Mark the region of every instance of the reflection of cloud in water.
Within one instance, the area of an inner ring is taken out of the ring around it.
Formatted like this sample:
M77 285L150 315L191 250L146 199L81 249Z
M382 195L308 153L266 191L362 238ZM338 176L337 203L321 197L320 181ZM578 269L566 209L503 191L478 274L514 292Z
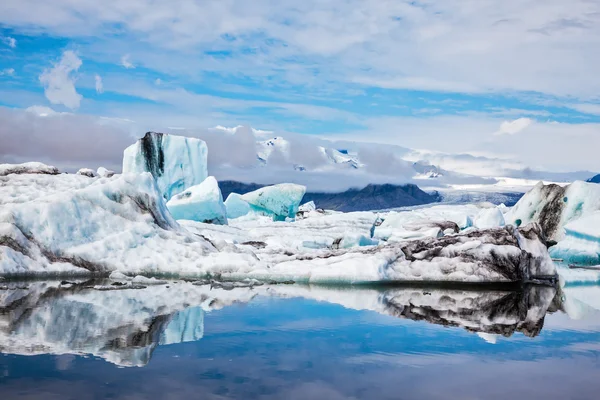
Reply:
M310 286L286 285L249 287L226 290L183 282L171 282L167 285L154 286L139 290L97 291L85 282L64 286L57 282L31 282L22 284L10 283L0 294L0 352L26 355L41 354L91 354L122 366L142 366L147 364L157 346L200 340L204 334L204 313L236 303L248 303L257 296L273 296L285 298L303 298L337 304L350 309L374 311L384 315L460 328L489 335L509 336L518 331L530 336L536 336L542 328L546 312L555 310L555 289L544 286L531 286L515 291L488 291L397 288L382 290L367 288L330 288ZM299 322L276 327L288 331L308 329ZM68 369L71 363L61 361L60 369ZM265 330L274 329L266 325Z

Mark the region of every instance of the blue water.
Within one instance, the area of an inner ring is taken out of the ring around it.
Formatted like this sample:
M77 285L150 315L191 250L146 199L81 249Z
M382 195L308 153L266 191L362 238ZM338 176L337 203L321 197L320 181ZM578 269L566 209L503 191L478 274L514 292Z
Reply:
M183 343L164 344L164 325L153 338L151 355L140 366L126 367L116 364L105 356L73 355L90 344L113 334L102 330L111 320L98 323L101 313L97 300L83 306L86 296L70 294L50 302L50 307L44 309L47 300L26 300L36 304L31 308L23 307L22 302L8 307L0 308L0 315L6 323L0 326L0 399L349 399L498 399L517 398L550 399L597 399L600 391L600 313L588 307L574 319L561 310L555 310L543 317L543 328L532 338L517 330L508 336L479 335L463 326L448 327L424 320L418 321L374 311L350 309L338 304L301 297L287 298L263 296L206 311L207 305L191 304L177 322L166 322L168 328L181 327ZM83 328L81 319L89 316L88 325L99 324L86 339L78 336ZM119 296L120 292L95 292L93 296ZM358 294L358 304L377 298ZM40 347L39 342L49 342L48 348ZM141 299L140 308L150 308ZM122 344L128 350L136 345ZM204 326L185 326L187 322ZM418 314L419 307L410 311Z

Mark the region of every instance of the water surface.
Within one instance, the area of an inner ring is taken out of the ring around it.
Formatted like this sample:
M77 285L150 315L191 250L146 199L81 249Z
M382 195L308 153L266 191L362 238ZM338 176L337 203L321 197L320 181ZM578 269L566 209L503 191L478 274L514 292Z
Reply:
M600 389L600 314L597 310L600 289L596 287L570 288L561 294L550 288L528 288L524 290L455 290L422 288L352 289L288 286L240 288L228 290L177 283L137 290L100 291L83 282L73 285L46 282L5 285L0 292L0 394L3 399L230 399L414 399L504 399L509 398L596 399Z

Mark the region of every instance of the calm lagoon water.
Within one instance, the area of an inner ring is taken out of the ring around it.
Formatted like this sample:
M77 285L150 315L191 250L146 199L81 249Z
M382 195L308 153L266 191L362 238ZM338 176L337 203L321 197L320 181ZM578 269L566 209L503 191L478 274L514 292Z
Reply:
M219 290L179 283L139 290L102 291L83 285L35 283L6 286L0 290L0 399L451 399L505 399L509 398L558 399L597 399L600 392L600 314L593 305L600 303L599 287L572 288L560 294L545 289L511 292L407 288L401 289L334 289L287 286Z

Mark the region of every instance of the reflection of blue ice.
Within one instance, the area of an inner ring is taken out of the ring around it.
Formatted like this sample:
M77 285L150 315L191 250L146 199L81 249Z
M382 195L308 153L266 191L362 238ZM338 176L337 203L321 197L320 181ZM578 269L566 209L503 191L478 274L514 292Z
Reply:
M204 311L199 307L191 307L175 314L164 331L162 332L159 343L161 345L165 345L195 341L199 340L203 337L204 331Z

